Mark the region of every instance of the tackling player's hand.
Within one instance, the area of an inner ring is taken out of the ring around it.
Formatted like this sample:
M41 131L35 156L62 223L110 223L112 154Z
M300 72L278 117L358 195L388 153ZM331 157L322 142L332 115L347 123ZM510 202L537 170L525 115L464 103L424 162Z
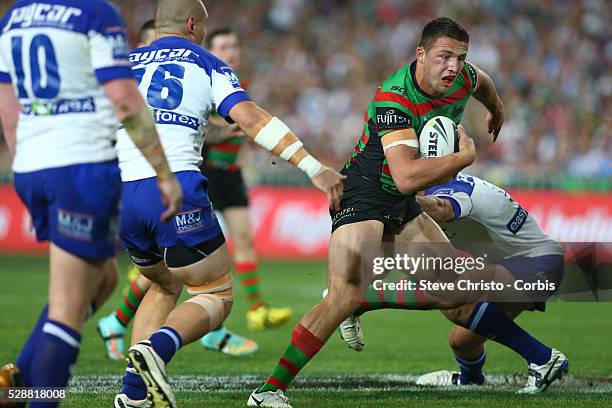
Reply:
M170 175L165 177L158 177L157 180L158 187L161 193L162 206L166 207L166 211L161 216L161 221L167 221L182 208L183 193L181 187L174 175L171 172Z
M334 208L336 211L340 211L340 204L343 193L343 181L347 177L328 167L323 166L319 172L311 178L313 185L327 196L330 208Z
M504 114L503 109L499 109L495 113L487 112L486 120L487 122L488 133L493 136L493 142L496 141L501 129L504 122Z
M463 126L458 124L459 140L459 154L461 154L465 161L465 167L469 166L475 160L476 154L475 146L472 138L467 135Z

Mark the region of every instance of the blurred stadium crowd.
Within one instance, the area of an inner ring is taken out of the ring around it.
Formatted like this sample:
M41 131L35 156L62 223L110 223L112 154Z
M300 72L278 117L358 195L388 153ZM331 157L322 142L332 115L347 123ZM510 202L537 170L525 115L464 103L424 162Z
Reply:
M485 111L476 101L470 102L463 119L464 126L477 143L478 160L469 170L501 185L514 185L571 188L589 186L610 190L612 143L612 26L608 17L612 14L612 2L605 0L458 0L454 1L404 0L204 0L210 15L208 29L229 25L239 34L243 47L243 65L239 75L250 83L249 91L254 100L286 121L318 157L337 168L347 159L362 132L364 111L378 84L399 67L412 61L420 32L425 22L442 14L457 19L470 33L468 60L481 67L492 76L505 104L506 122L497 143L492 144L485 127ZM266 153L252 147L243 156L247 177L254 182L299 182L302 175L281 164L276 166ZM139 26L154 15L155 0L116 0L130 28L130 41L135 45ZM0 165L8 167L7 158L4 154Z

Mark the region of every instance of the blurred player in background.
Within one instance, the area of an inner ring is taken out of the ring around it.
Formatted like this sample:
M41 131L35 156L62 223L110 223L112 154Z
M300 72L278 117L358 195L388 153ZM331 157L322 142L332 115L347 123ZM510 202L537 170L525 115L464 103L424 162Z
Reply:
M124 23L116 9L105 1L95 0L86 3L75 0L37 2L30 0L16 2L0 23L0 97L2 101L0 113L9 149L14 158L15 189L30 212L38 241L50 240L50 265L49 300L16 363L24 385L31 387L66 387L80 348L82 326L93 302L105 291L104 281L117 273L114 261L116 228L121 185L114 146L117 116L152 168L163 201L168 207L161 216L169 219L181 205L181 189L169 168L155 129L153 119L139 92L130 69ZM57 406L57 403L31 402L30 407Z
M125 345L124 338L127 327L133 318L143 298L151 286L152 282L142 275L136 266L132 266L128 275L129 284L124 288L122 298L112 313L99 320L97 324L98 331L104 343L107 356L113 360L123 360L124 356ZM223 325L219 329L214 330L202 337L201 342L205 348L235 356L245 356L256 352L258 348L257 343L230 331ZM156 38L154 20L148 20L141 28L139 35L139 48L150 45ZM217 134L220 127L230 127L224 120L215 115L212 119L217 119L217 125L212 125L209 121L206 137ZM244 185L230 185L235 189L243 189L238 191L225 190L233 197L244 197ZM229 181L218 177L211 185L215 187L215 182L225 186ZM231 53L229 60L235 63L235 57ZM240 136L236 136L241 142L244 135L241 131ZM213 39L217 35L213 33L208 37ZM209 186L209 190L216 191L213 187ZM214 198L210 198L214 206L215 204ZM233 64L229 63L230 67L234 68ZM245 221L247 228L249 220ZM215 54L223 60L222 56ZM206 43L211 43L210 38ZM243 235L239 235L241 240Z
M260 279L257 269L257 257L254 248L248 205L247 191L238 162L238 154L246 136L237 125L230 125L217 115L213 115L210 120L205 145L204 143L202 172L210 182L209 195L215 209L221 211L234 245L234 261L237 275L244 290L248 304L247 319L247 327L251 330L260 331L268 327L276 327L288 321L292 314L291 308L276 308L268 306L264 300L260 286ZM207 49L237 71L240 67L241 50L237 35L230 28L220 28L208 34L206 39ZM247 81L242 81L243 88L247 89L248 85Z
M155 20L147 20L141 27L139 33L139 41L137 45L137 48L145 47L151 44L156 39L155 26Z
M438 18L425 24L416 52L416 60L394 73L378 88L365 116L366 123L362 137L342 172L347 175L341 209L332 211L332 234L329 247L328 295L304 316L292 333L291 343L266 382L252 393L247 402L249 406L291 407L284 391L296 375L321 348L338 325L359 307L371 277L362 270L362 252L368 247L380 245L382 241L394 243L429 242L448 243L448 239L433 220L422 211L415 199L415 193L451 177L475 160L474 144L460 125L459 152L442 157L418 159L418 135L426 122L434 116L444 115L459 123L466 104L471 94L488 109L486 120L489 132L496 138L503 124L503 105L489 76L481 70L465 61L468 49L469 35L459 24L448 18ZM447 315L453 322L509 347L525 358L529 364L550 365L552 376L560 375L563 361L550 349L522 330L499 308L492 304L480 303L453 315ZM447 308L446 304L427 304L432 308Z
M123 378L123 388L115 399L115 407L148 407L152 403L157 407L176 407L176 402L167 379L166 367L180 347L199 339L205 334L220 327L228 315L233 303L231 261L224 238L207 195L208 182L199 170L202 143L209 116L214 107L219 115L229 122L235 121L247 135L264 147L307 173L316 187L326 193L331 206L338 208L341 197L343 175L323 166L304 149L302 144L284 123L251 102L232 69L222 61L199 46L205 38L205 26L208 16L202 0L159 0L155 14L156 40L149 46L135 50L130 57L140 88L153 112L162 142L167 151L171 168L184 188L185 196L183 207L171 222L159 222L161 208L155 204L156 191L152 188L151 169L121 130L118 135L118 146L123 188L123 201L120 236L132 260L146 277L154 282L137 311L132 335L133 345L128 352L129 365ZM183 286L187 286L190 299L176 307Z

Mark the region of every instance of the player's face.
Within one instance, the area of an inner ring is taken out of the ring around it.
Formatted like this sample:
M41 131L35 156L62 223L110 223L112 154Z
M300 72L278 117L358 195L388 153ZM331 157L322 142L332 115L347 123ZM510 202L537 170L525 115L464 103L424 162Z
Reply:
M425 91L435 95L439 95L447 92L463 68L468 48L468 44L449 37L441 37L425 49L420 46L417 50L417 61L422 64L425 83Z
M228 34L224 35L217 35L212 42L210 51L216 56L229 65L234 70L238 69L240 64L241 51L238 39L235 34Z

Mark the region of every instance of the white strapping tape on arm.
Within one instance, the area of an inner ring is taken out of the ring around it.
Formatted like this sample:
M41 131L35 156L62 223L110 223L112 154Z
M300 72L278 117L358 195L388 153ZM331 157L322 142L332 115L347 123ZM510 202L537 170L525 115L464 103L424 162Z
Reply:
M287 147L281 152L279 156L283 159L288 161L302 146L303 148L303 144L301 141L297 141Z
M283 122L276 117L273 117L264 127L260 129L255 138L254 141L271 152L278 143L290 130Z
M312 156L308 155L299 162L297 166L300 170L304 171L308 176L312 178L314 176L320 171L322 167L321 163L314 158Z
M395 141L385 146L383 146L383 151L386 152L389 148L401 145L405 145L410 147L419 148L419 144L417 140L413 139L408 139L410 140L401 140Z

